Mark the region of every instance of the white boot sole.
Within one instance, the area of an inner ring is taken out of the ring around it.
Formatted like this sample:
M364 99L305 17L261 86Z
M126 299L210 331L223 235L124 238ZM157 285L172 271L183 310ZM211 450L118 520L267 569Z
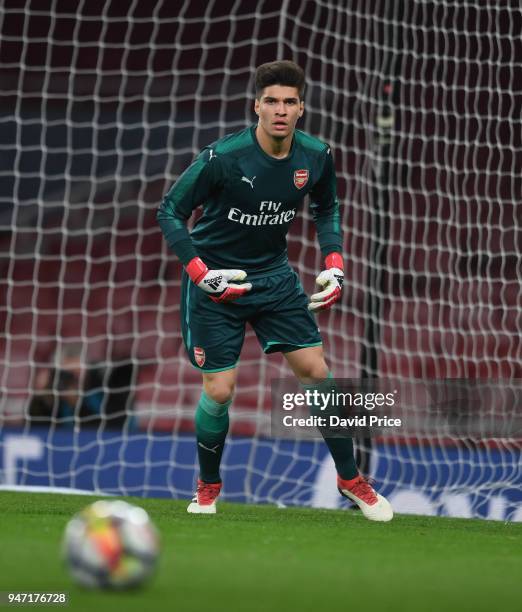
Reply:
M187 508L187 513L206 514L216 514L216 504L214 503L207 505L202 506L195 502L191 502Z
M370 506L346 489L342 489L341 491L343 495L353 501L359 507L366 518L373 521L386 522L391 521L394 515L392 507L386 498L377 493L377 498L378 500L376 504Z

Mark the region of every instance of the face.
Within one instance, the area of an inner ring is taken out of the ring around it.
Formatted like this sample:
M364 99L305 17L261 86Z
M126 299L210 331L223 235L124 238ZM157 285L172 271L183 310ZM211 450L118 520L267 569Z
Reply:
M299 93L297 88L293 87L278 85L273 85L265 88L259 98L255 100L255 111L259 118L259 127L270 137L278 139L283 139L293 134L298 119L303 115L304 109L304 102L299 99Z
M86 369L84 364L80 356L67 356L62 359L62 361L60 365L60 369L64 370L74 375L78 382L79 386L83 386L86 374Z

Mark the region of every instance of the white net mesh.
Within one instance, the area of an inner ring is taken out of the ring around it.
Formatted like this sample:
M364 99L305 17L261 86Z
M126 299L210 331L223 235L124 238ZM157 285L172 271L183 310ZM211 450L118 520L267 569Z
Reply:
M95 1L34 3L6 0L1 16L0 181L0 377L4 482L75 486L141 494L189 495L193 483L192 414L200 394L200 377L185 357L179 326L179 263L168 253L154 216L165 190L204 145L253 121L253 72L258 63L289 57L303 66L309 80L302 128L330 143L335 155L343 211L348 269L343 305L319 317L329 363L336 376L354 378L362 374L411 378L522 378L522 290L520 212L522 146L520 124L522 62L521 12L517 2L314 2L261 0L257 3L181 2L122 3ZM321 483L332 476L322 445L266 440L271 379L290 373L279 355L264 357L251 331L242 352L237 393L231 413L233 435L223 457L229 499L330 504ZM376 444L371 468L384 486L403 495L434 490L429 468L498 464L506 470L464 483L452 473L434 488L451 500L430 497L430 509L465 507L462 497L480 489L498 515L514 517L513 498L497 496L520 482L519 451L514 441L502 441L497 455L478 453L461 444L449 449L432 441L429 454L412 440L398 450ZM290 232L289 255L309 292L322 263L310 217L305 213ZM71 397L75 415L68 414L54 393L50 421L29 399L47 399L53 385ZM56 372L66 367L91 386L87 404L79 400L72 381ZM29 435L41 436L42 446L31 447ZM486 515L474 501L469 514ZM75 429L80 414L90 428Z

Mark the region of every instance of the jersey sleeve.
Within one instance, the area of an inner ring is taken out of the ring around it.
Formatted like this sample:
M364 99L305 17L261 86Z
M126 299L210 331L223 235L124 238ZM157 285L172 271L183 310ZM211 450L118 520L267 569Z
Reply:
M323 154L324 160L322 171L319 179L315 184L310 192L311 210L314 221L316 225L318 241L324 257L333 252L342 252L343 242L340 218L339 202L337 197L336 186L336 174L330 148L328 147Z
M187 230L187 222L195 209L209 199L214 192L223 186L223 173L220 159L213 149L205 148L173 185L164 198L157 212L157 220L168 244L184 265L198 255Z

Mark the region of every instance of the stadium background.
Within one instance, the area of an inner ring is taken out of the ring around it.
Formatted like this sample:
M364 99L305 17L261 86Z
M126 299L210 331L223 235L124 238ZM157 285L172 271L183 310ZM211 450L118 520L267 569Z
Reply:
M27 435L26 409L40 369L46 368L63 338L81 341L84 361L107 367L129 358L135 366L130 389L147 450L156 432L191 432L191 414L199 394L199 374L187 364L179 330L179 263L168 253L155 220L156 208L166 190L202 146L253 121L252 72L256 65L283 56L301 63L309 79L303 128L332 144L339 178L348 266L344 304L319 319L332 369L338 378L371 375L419 378L522 378L521 320L520 209L522 148L520 122L522 61L521 14L514 3L408 3L260 2L254 11L249 3L187 2L79 2L74 13L68 2L45 2L27 11L26 2L6 1L1 24L0 180L0 360L2 441L12 432ZM258 437L266 434L271 378L288 374L281 357L264 358L251 332L244 347L232 420L232 434L255 436L253 445L265 449ZM309 291L321 263L308 213L292 227L288 253ZM25 461L13 476L18 484L39 483L50 456L44 454L38 468ZM377 333L375 365L362 358L370 319ZM511 448L500 464L515 466L508 476L509 484L517 483L519 450ZM383 111L394 110L388 149L383 149ZM133 433L126 432L115 453L124 464ZM55 437L41 436L47 454L65 433L51 428ZM194 464L182 458L186 481L180 491L190 490ZM265 469L248 449L242 468ZM99 442L106 452L110 445L100 431L81 434ZM158 493L150 482L139 491ZM160 492L173 491L168 477ZM323 460L314 448L314 467ZM443 450L435 465L450 458ZM368 257L377 243L378 259Z

